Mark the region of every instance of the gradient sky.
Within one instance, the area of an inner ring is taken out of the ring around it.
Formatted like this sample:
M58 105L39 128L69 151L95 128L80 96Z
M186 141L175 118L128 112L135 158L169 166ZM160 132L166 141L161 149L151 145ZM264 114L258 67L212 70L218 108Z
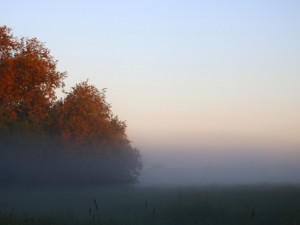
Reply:
M285 0L224 1L165 1L161 0L143 1L88 1L8 1L0 0L0 23L13 29L13 33L18 36L35 37L44 42L58 61L59 70L68 72L67 88L87 79L99 89L107 88L107 101L111 103L113 112L128 123L128 136L142 152L151 149L160 149L174 146L195 149L205 146L251 146L255 145L274 146L299 150L300 140L300 1Z

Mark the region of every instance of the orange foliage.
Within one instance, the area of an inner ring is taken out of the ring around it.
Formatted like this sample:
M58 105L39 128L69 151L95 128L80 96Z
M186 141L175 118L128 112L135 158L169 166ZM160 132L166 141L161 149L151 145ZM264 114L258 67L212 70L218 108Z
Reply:
M63 80L67 74L56 71L56 65L57 63L50 54L50 52L44 45L35 38L30 39L26 38L16 38L11 34L11 30L5 26L0 27L0 104L1 116L3 116L10 120L15 120L25 116L29 122L38 122L46 118L48 114L49 108L56 98L55 93L55 89L64 86Z
M54 121L54 126L57 130L56 131L59 135L61 140L69 147L95 146L99 149L109 146L122 140L126 140L125 130L126 126L124 122L120 121L115 117L113 117L110 109L110 105L105 101L105 90L99 91L94 85L89 85L87 81L78 84L72 88L72 91L68 93L65 99L58 102L53 108L54 114L58 116Z
M55 90L56 89L64 86L63 80L67 74L56 71L56 67L57 61L50 55L50 51L40 42L35 38L17 38L12 35L10 29L3 25L0 30L0 125L7 123L6 127L13 129L34 130L36 124L38 127L38 131L46 135L53 135L59 138L61 144L75 152L74 148L81 149L91 148L97 151L114 151L117 149L131 149L131 145L126 135L126 126L125 122L120 120L112 114L110 106L106 101L105 90L99 91L96 87L85 82L81 82L71 89L62 100L56 101Z

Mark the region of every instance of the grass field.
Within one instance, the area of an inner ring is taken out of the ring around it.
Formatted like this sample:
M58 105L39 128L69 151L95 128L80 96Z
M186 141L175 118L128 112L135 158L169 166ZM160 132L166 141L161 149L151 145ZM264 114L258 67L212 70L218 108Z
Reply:
M2 189L0 193L0 224L47 224L51 225L60 224L120 224L124 225L128 224L135 225L144 224L177 225L191 224L216 225L240 225L245 224L254 225L291 225L300 224L300 186L290 185L269 185L217 186L190 187L123 187L85 188L70 188L34 189Z

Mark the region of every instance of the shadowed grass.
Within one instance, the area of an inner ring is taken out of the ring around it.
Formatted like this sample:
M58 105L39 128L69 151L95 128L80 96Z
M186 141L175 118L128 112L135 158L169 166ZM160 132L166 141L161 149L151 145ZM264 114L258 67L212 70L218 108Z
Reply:
M267 224L282 225L300 224L300 186L272 186L268 185L260 186L245 186L218 186L167 188L159 188L109 187L96 189L78 190L67 190L32 192L27 191L10 193L1 191L0 200L0 225L5 224L97 224L103 225L108 224L124 225L129 224L148 224L171 225L188 224L235 225L248 224L263 225ZM10 203L5 205L4 201Z

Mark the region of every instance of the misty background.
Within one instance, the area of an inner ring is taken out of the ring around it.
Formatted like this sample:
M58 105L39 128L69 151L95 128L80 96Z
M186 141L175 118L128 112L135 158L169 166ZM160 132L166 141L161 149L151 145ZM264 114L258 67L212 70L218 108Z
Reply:
M144 154L142 158L144 166L141 172L140 181L140 185L161 186L181 186L217 184L220 185L249 184L299 184L300 180L299 174L300 170L299 162L300 158L297 153L298 149L294 149L294 156L282 154L281 155L263 154L268 150L264 149L240 148L235 149L213 148L207 148L205 149L200 149L198 154L194 149L169 149L164 152L159 152ZM275 150L273 148L268 151ZM281 148L277 150L283 151Z

